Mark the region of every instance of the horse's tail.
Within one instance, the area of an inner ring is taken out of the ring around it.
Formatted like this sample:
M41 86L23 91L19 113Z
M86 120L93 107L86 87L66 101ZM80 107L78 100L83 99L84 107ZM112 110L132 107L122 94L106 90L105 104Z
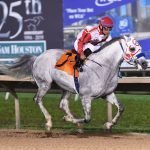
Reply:
M13 63L9 65L1 64L0 65L0 72L6 75L7 75L17 78L24 78L32 75L32 70L33 64L36 58L36 56L26 55L25 55L21 57L16 59Z

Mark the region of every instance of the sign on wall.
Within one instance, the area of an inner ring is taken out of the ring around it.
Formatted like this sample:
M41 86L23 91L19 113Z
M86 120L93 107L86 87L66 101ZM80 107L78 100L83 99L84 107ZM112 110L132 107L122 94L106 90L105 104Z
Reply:
M89 17L97 15L103 13L108 10L115 8L128 3L130 2L136 1L134 0L77 0L72 2L71 0L63 0L64 14L64 26L68 26L75 22L89 18Z
M17 57L18 55L29 54L34 55L38 55L45 51L46 49L53 48L62 48L63 46L63 38L62 15L62 9L60 9L62 4L60 0L59 1L55 0L43 0L45 1L39 0L10 0L12 1L1 0L0 3L0 58L3 59L11 57ZM57 15L55 12L57 9ZM53 39L52 37L53 34Z

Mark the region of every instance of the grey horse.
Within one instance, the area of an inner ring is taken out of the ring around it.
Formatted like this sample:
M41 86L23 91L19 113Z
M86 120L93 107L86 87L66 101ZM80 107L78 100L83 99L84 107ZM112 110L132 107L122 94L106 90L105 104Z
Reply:
M111 129L117 122L121 115L124 109L124 107L114 94L115 89L118 83L118 75L119 67L123 60L134 65L139 69L147 69L147 62L140 46L136 40L132 37L121 36L123 37L115 38L105 44L98 50L90 55L85 62L83 68L83 72L80 71L78 80L80 88L78 93L81 99L82 104L84 112L84 118L76 119L71 113L69 107L69 98L71 93L77 93L78 91L75 85L73 77L65 72L54 68L57 61L64 52L62 49L51 49L46 51L37 57L33 56L25 55L11 65L7 65L3 66L1 64L0 70L6 74L12 76L19 78L21 78L32 74L35 81L38 87L38 90L34 98L35 101L44 115L46 120L46 126L49 131L52 126L51 116L47 110L44 106L42 100L43 97L51 87L52 80L64 90L60 103L60 107L66 114L64 117L65 120L76 124L80 123L89 122L91 118L91 104L92 100L99 97L103 98L107 101L116 106L118 110L111 122L106 122L105 125L107 129Z

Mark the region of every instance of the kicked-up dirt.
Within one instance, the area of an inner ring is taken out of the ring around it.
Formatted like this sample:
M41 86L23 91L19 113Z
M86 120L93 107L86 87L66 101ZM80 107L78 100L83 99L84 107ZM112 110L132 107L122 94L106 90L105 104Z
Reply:
M0 130L0 150L150 150L150 134L138 134L134 133L122 134L107 134L109 133L103 134L105 133L99 134L70 134L62 132L54 132L50 133L42 131L20 130Z

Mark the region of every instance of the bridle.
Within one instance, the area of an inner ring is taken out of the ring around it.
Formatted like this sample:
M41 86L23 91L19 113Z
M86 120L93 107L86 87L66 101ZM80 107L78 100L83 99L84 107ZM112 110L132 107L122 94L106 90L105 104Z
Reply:
M137 59L139 59L141 57L145 57L145 54L141 52L139 54L138 51L139 53L139 49L136 53L132 54L129 55L133 55L129 60L126 55L127 48L129 48L127 45L126 51L124 48L121 41L122 39L126 41L124 37L120 39L119 42L120 45L123 52L123 60L124 60L128 63L132 65L137 64L136 61L137 63ZM126 42L126 44L127 44L127 43Z
M92 61L90 62L93 62L101 67L103 66L99 63L95 61L88 58L85 59Z

